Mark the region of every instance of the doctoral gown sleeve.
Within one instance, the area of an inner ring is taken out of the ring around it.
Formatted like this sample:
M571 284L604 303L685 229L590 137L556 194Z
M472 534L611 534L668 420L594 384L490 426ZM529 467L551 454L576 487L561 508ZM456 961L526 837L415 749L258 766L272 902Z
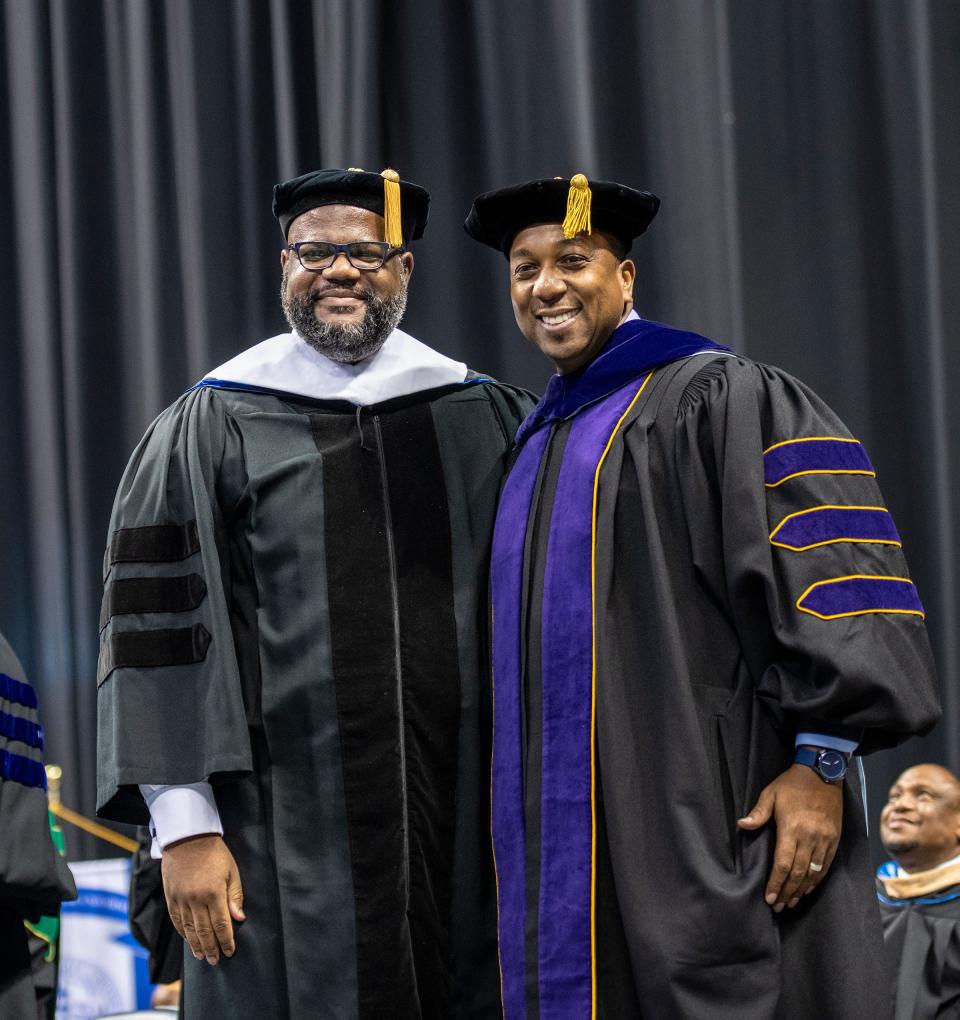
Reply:
M105 578L98 671L98 813L123 821L145 823L148 815L136 785L189 783L251 770L251 755L224 579L227 557L224 501L225 477L243 475L242 443L219 395L207 388L187 393L154 422L132 456L118 490L110 524L104 567Z
M56 850L51 837L43 759L43 730L39 720L36 692L25 676L21 665L6 641L0 635L0 912L8 911L35 921L43 914L58 914L62 900L76 898L74 881L65 863Z
M899 533L883 502L868 452L821 399L806 386L779 370L731 358L715 362L690 383L678 413L677 467L694 562L714 598L727 607L759 694L785 729L805 729L859 739L862 753L890 746L932 727L940 712L934 666L920 598L908 572Z

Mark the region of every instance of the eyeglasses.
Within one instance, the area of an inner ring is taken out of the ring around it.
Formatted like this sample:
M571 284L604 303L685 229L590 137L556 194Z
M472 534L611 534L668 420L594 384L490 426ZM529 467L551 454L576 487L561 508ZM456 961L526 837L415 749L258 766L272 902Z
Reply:
M402 252L403 248L391 247L387 242L367 241L358 241L341 244L324 241L309 240L287 245L287 248L295 252L302 267L308 271L319 272L333 265L341 252L345 255L351 266L362 271L376 271L393 255Z

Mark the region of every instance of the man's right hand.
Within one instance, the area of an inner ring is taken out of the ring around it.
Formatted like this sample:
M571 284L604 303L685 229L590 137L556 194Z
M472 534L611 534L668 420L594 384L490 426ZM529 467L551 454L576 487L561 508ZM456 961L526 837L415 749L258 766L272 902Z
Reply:
M221 952L229 958L235 953L233 921L244 921L242 884L234 858L220 835L199 835L169 845L163 849L162 864L163 887L171 920L178 933L187 941L195 957L214 965L219 961Z

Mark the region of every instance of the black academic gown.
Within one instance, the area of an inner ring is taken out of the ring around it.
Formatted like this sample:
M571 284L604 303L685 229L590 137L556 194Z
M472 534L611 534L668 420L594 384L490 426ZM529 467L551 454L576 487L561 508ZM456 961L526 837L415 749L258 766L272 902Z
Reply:
M498 1014L493 881L489 839L489 707L485 581L496 498L513 434L531 402L526 395L494 382L481 381L417 393L368 407L237 389L203 387L187 393L155 421L132 458L117 494L107 552L99 685L99 811L130 823L148 820L137 785L212 781L227 843L238 864L248 920L238 927L236 956L210 968L185 953L184 992L187 1018L254 1016L273 1020L488 1017Z
M564 405L521 438L543 449L525 471L533 486L523 550L508 534L526 505L506 484L494 547L494 826L507 1020L641 1017L645 1020L808 1020L819 1018L878 1020L890 1011L864 819L855 777L844 783L844 825L837 855L826 881L796 908L775 915L762 899L775 843L774 826L747 835L735 827L765 785L791 765L797 729L860 737L863 753L889 746L930 727L939 713L930 648L899 544L861 541L850 520L827 514L770 535L792 514L820 507L883 507L875 478L860 445L788 450L777 445L818 436L853 442L841 422L809 389L782 372L741 358L704 354L631 376L629 355L609 397L575 409ZM572 505L555 506L584 453L578 419L603 413L605 399L615 403L588 468L595 489L593 595L571 609L573 584L564 582L566 566L590 541L590 522L579 526ZM816 582L855 575L903 578L889 590L840 584L806 594ZM648 323L633 327L638 343L671 345L674 331ZM863 519L872 536L890 534L891 523L878 510ZM586 626L586 650L565 646L567 629ZM569 686L568 666L581 655L586 687ZM899 611L874 612L874 597ZM594 712L591 720L591 611Z
M43 736L38 720L36 695L10 645L0 635L0 948L0 1019L32 1020L47 1016L53 981L49 973L53 966L36 962L36 970L32 969L30 944L23 920L38 921L42 915L59 915L61 901L77 898L73 877L52 843L42 758Z
M912 898L898 898L890 895L878 878L877 891L884 934L888 979L893 978L894 1020L955 1020L960 1017L960 884L955 883Z

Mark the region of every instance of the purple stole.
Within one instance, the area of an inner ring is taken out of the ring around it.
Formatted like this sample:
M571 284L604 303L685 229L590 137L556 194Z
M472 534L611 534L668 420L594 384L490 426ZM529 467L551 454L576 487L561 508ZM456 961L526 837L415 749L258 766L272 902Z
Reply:
M595 730L594 561L597 499L601 466L618 429L649 380L650 375L632 380L574 415L560 469L549 527L542 601L542 707L541 826L538 949L540 1020L592 1017L595 1012L595 871L594 736ZM521 616L525 537L539 468L551 430L541 426L529 432L503 490L494 533L492 561L494 728L492 783L492 828L497 880L499 943L505 1020L525 1020L525 933L526 913L525 826L521 728L523 627Z

